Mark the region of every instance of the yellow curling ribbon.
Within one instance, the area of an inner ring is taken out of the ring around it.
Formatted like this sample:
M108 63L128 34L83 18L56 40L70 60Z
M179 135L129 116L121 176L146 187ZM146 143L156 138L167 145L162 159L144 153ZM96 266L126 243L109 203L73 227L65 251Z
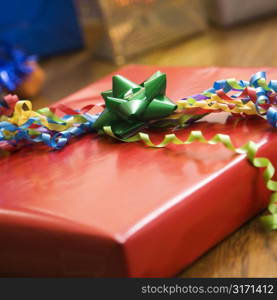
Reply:
M251 101L245 104L239 99L229 100L227 101L221 98L217 95L211 95L211 97L212 98L203 100L193 101L191 101L195 99L190 98L186 100L180 100L176 103L179 111L180 110L195 108L200 108L208 110L220 110L231 113L244 113L248 115L257 115L257 110L256 112L255 104ZM233 108L229 108L231 107L227 104L233 104L236 106Z
M16 103L12 117L1 116L0 121L7 121L18 126L25 124L30 118L37 118L40 122L41 125L51 130L58 131L62 131L67 129L71 127L75 123L81 123L87 120L80 115L75 115L70 118L66 120L61 119L58 117L48 108L41 109L36 112L32 110L32 103L27 100L23 100ZM50 118L54 123L48 121Z
M201 131L191 131L188 138L184 141L180 139L174 134L166 134L162 142L158 144L154 144L151 140L148 134L140 132L133 136L129 138L123 139L118 138L112 131L111 126L104 126L103 129L104 133L118 140L125 142L133 142L142 141L146 145L150 147L159 148L165 147L170 144L183 145L190 144L194 142L198 142L210 144L212 145L221 143L228 149L238 154L245 154L252 165L258 168L265 168L263 175L267 189L268 189L274 193L271 196L270 201L268 207L269 215L263 216L261 218L263 225L267 228L272 230L277 229L277 181L273 180L272 179L275 173L275 169L270 160L266 158L262 157L255 157L258 149L258 145L254 142L250 141L241 147L237 148L234 146L229 135L223 134L216 134L212 139L208 140L204 137Z

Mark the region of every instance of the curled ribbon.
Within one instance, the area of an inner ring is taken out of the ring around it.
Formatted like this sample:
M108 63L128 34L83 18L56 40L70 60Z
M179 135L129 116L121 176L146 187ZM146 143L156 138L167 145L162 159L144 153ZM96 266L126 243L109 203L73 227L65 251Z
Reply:
M238 154L245 154L253 166L259 168L265 168L263 175L267 188L274 193L271 196L270 202L268 206L269 215L261 217L261 220L265 227L272 230L277 229L277 182L272 179L275 173L275 169L273 165L268 158L260 157L255 157L258 149L258 145L254 142L250 141L241 147L235 148L233 144L229 135L223 134L216 134L212 139L208 140L204 137L201 131L191 131L189 136L184 142L180 139L174 134L166 134L162 142L158 144L154 144L151 140L148 134L140 132L130 138L125 139L121 139L116 136L113 132L111 127L107 126L104 129L105 134L123 142L133 142L142 141L146 145L150 147L159 148L165 147L171 143L178 145L185 145L190 144L196 142L206 143L212 145L220 143L224 145L228 149Z
M274 106L277 104L277 80L271 80L267 85L265 72L258 72L251 76L250 81L237 80L233 78L229 79L216 81L213 86L213 87L199 94L179 100L177 103L179 110L195 108L200 108L213 111L223 111L237 114L242 113L248 115L260 115L267 119L269 123L274 127L276 127L277 111ZM233 93L230 95L227 93Z
M54 149L61 149L72 137L81 135L85 133L93 130L93 125L99 115L89 115L86 111L82 113L60 105L59 109L71 112L71 115L67 114L61 118L54 114L52 110L48 108L44 108L36 111L32 111L32 102L25 100L23 101L17 101L14 106L14 111L11 117L4 115L0 116L0 141L6 141L11 145L16 146L21 141L36 143L40 143L42 142ZM19 99L10 98L14 96L7 96L10 103L12 99L16 101ZM93 107L95 105L91 105L89 109Z

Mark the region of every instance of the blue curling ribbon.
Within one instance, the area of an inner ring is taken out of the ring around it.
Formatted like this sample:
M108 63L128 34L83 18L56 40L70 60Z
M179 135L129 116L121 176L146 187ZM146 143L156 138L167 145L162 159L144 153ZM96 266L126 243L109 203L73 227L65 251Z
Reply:
M31 56L27 55L22 51L11 46L3 42L0 46L0 91L5 90L14 91L22 82L26 77L28 75L33 71L31 67L26 64L31 61L36 61L35 56Z
M6 141L10 144L15 146L21 141L25 141L33 143L43 143L56 150L62 149L69 141L71 138L80 136L85 133L94 131L93 126L99 115L91 115L86 113L82 115L87 121L87 122L79 124L78 126L74 126L66 130L61 132L57 132L53 133L52 131L43 128L45 132L42 132L37 135L32 137L29 132L30 126L35 123L36 125L39 120L38 118L31 118L21 126L17 126L6 121L0 122L0 141ZM17 133L8 140L4 132L5 130L11 132L15 132ZM68 115L64 117L69 117Z
M266 79L266 73L263 71L259 71L261 72L258 72L251 76L250 81L250 85L255 87L255 88L259 87L259 82L258 82L260 78Z
M249 82L244 80L240 80L240 85L245 88L245 87L249 86Z
M260 110L260 105L267 103L269 103L269 99L267 95L267 93L262 87L258 86L256 89L256 92L257 100L255 104L256 109L259 114L262 115L261 111Z
M226 80L217 80L219 81L215 81L213 86L214 90L224 89L227 90L228 88L228 91L231 89L229 85L228 85Z
M277 80L272 80L268 83L270 84L268 85L270 89L274 90L274 92L277 92Z
M233 100L238 98L245 104L250 101L253 101L250 96L246 96L243 98L241 98L241 93L246 87L254 88L256 93L256 97L255 106L257 114L264 117L265 116L268 121L273 127L277 127L276 116L276 112L277 108L273 107L277 104L277 80L271 80L267 85L266 80L266 71L259 71L251 76L249 82L244 80L237 81L232 79L218 80L214 82L213 87L206 90L200 94L194 95L190 97L183 98L184 100L190 98L196 101L208 99L215 94L220 90L222 90L226 93L233 91L240 91L240 93L229 95ZM265 111L267 106L271 107ZM207 98L202 98L205 96Z
M94 131L93 126L94 123L96 119L95 119L93 123L88 121L88 122L82 124L76 127L71 127L70 129L60 132L55 133L52 137L49 133L42 133L41 138L40 136L42 142L43 142L50 147L57 150L62 149L69 141L72 137L77 137L84 134L84 133Z
M270 107L267 111L266 115L268 123L272 125L273 127L277 127L277 109L273 107Z

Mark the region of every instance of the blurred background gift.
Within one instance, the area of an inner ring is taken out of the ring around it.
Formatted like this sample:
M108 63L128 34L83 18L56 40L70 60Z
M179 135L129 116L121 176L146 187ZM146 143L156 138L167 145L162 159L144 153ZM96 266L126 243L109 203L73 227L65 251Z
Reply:
M5 48L8 43L11 50L8 55L0 51L0 86L2 92L17 92L23 97L35 97L35 106L47 105L116 69L120 65L131 63L194 66L272 66L277 65L277 59L274 52L277 23L276 16L277 0L113 0L11 0L1 2L0 35L0 45ZM12 51L21 51L29 60L22 60L21 64L11 55ZM12 90L2 83L7 79L17 78L16 85ZM34 72L20 72L26 66ZM36 61L36 56L44 71L40 67Z
M37 63L35 57L30 55L35 55L42 58L47 56L56 55L63 52L75 49L80 49L83 45L83 41L73 1L69 0L59 0L55 1L39 0L13 0L9 1L1 1L0 34L0 87L2 91L18 93L22 97L32 97L38 93L44 81L44 73Z

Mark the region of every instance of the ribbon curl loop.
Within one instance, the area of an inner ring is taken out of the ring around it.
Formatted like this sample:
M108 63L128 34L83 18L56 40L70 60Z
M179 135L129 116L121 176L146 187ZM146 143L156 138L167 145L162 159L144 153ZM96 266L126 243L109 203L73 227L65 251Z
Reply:
M158 144L154 144L151 140L148 134L140 132L133 136L125 139L121 139L114 135L111 127L107 126L108 127L104 127L104 132L108 135L123 142L134 142L141 141L149 147L157 148L161 148L165 147L170 144L181 145L185 145L190 144L195 142L206 143L212 145L220 143L224 145L228 149L233 152L238 154L242 154L246 155L251 164L255 167L260 168L264 168L263 176L267 189L273 192L268 207L269 214L261 217L261 221L265 227L271 230L277 229L277 181L272 179L275 173L275 169L269 159L262 157L255 157L258 150L258 144L251 141L240 147L236 148L233 144L229 135L223 134L216 134L212 139L208 140L204 137L201 131L191 131L187 139L183 141L174 134L175 133L165 135L165 136L162 142Z

